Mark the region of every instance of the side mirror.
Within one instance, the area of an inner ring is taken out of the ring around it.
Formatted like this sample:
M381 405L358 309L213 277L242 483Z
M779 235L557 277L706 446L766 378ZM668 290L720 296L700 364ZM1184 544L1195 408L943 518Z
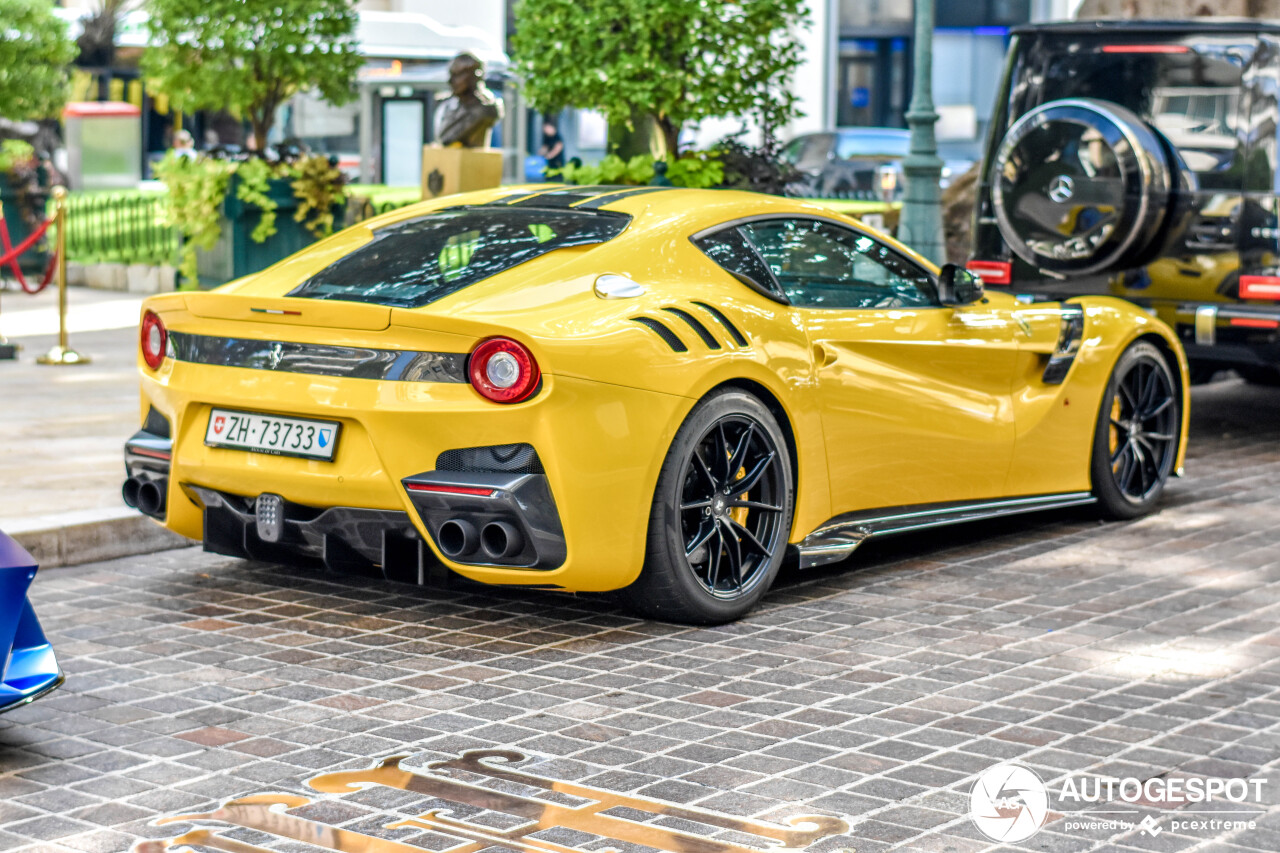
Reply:
M947 306L959 306L972 304L982 299L984 292L983 281L978 275L955 264L948 263L941 268L937 280L937 290L940 303Z

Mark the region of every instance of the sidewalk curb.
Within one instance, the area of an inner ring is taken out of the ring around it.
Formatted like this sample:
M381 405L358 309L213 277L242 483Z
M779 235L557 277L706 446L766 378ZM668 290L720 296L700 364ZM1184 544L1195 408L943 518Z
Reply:
M60 516L45 516L0 523L0 527L30 553L42 568L60 567L147 554L160 551L191 546L191 541L166 529L134 510L121 507L112 509L76 511Z

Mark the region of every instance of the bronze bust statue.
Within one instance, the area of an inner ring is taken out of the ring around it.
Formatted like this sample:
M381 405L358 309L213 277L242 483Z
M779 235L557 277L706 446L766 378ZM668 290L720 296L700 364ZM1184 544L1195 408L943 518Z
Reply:
M449 67L451 95L439 104L435 126L437 143L447 146L456 143L468 148L486 147L487 135L503 115L502 105L484 84L483 65L475 55L464 52L455 57Z

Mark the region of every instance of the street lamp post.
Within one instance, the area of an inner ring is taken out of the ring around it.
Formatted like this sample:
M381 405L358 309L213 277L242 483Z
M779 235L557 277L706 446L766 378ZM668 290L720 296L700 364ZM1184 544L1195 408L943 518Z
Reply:
M910 132L910 151L903 163L907 186L898 234L904 242L931 260L941 264L945 259L945 245L942 226L940 180L943 162L938 156L934 125L938 118L932 99L932 43L934 24L934 0L914 0L914 47L913 94L906 117Z

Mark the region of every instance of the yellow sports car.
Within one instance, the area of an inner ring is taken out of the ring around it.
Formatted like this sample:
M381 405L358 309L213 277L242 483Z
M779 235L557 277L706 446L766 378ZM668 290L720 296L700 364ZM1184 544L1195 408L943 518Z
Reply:
M147 299L140 322L141 429L126 445L125 501L217 553L281 562L311 559L338 571L376 571L420 583L441 566L482 582L581 591L621 590L641 612L696 624L733 620L758 602L790 553L803 568L843 559L869 536L1091 502L1112 518L1150 511L1183 456L1188 380L1182 349L1165 324L1110 296L1034 305L983 292L979 278L952 265L938 269L903 245L819 205L734 191L551 185L502 189L443 198L370 219L258 274L206 293L173 293Z

